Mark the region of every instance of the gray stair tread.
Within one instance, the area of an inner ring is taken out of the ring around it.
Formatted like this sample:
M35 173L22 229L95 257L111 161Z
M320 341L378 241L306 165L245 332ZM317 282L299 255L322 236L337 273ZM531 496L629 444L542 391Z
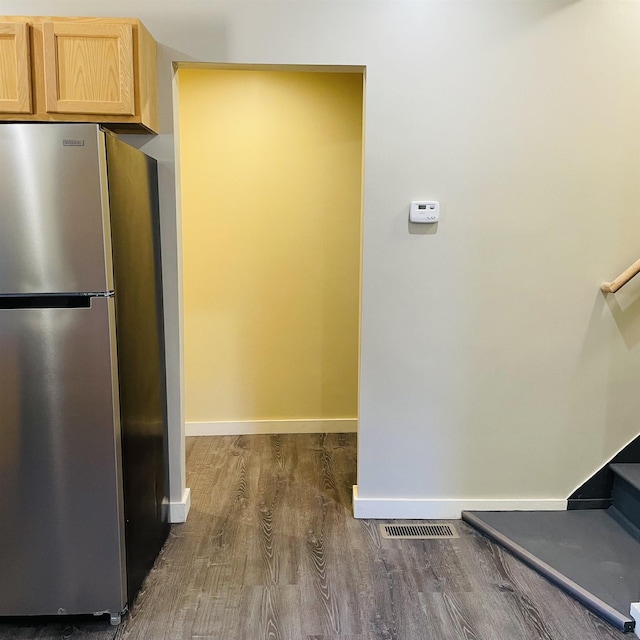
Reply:
M630 535L603 509L587 510L532 512L523 511L503 512L471 512L476 517L560 573L622 614L628 616L630 603L640 601L640 543Z
M617 463L610 465L610 469L618 476L626 481L640 491L640 464L628 463Z

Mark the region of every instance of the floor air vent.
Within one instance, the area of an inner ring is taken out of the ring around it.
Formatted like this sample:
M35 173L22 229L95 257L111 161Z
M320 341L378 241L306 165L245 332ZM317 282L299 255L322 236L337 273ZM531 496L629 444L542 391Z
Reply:
M405 524L380 524L381 533L384 538L397 539L450 539L459 537L453 526L449 525Z

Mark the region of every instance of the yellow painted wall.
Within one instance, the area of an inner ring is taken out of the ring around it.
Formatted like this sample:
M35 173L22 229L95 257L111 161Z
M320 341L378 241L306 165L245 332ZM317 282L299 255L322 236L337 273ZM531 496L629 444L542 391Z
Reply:
M207 421L345 418L357 417L361 210L363 76L358 73L337 73L203 69L178 70L181 186L183 229L186 421Z

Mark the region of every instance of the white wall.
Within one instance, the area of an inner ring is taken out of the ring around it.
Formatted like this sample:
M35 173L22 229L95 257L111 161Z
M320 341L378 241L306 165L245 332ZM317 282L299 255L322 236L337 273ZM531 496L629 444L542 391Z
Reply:
M2 1L7 14L134 15L141 18L161 45L161 135L143 146L163 162L163 231L171 262L166 281L171 348L173 461L180 468L178 318L178 275L172 165L171 60L253 63L352 64L367 66L362 358L359 449L359 501L361 515L452 515L464 501L547 499L556 507L584 480L639 432L640 406L640 281L608 301L598 292L600 281L612 278L640 256L640 4L634 1L549 2L536 0L294 2L114 0L106 5L96 0ZM409 200L440 199L442 219L434 233L421 233L406 223ZM179 500L182 480L175 473L171 500Z

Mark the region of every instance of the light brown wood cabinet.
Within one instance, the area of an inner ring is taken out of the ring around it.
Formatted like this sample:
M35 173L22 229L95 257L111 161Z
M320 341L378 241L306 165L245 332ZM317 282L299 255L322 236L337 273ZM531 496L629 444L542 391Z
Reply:
M4 23L0 24L0 112L27 114L32 112L29 34L27 23Z
M157 94L156 43L141 22L135 19L0 17L0 121L28 121L99 122L116 131L129 132L157 132Z

